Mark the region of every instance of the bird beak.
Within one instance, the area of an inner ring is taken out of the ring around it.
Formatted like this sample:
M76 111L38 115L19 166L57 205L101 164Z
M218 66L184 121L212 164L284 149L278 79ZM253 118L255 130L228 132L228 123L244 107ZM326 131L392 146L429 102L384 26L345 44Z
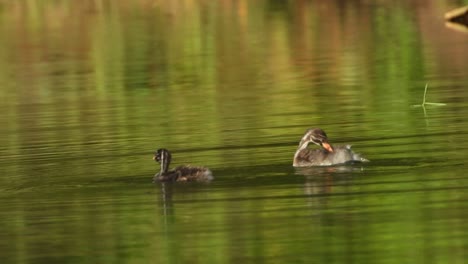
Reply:
M156 161L156 156L152 156L154 157L152 159Z
M322 142L322 147L326 149L327 151L332 152L333 152L333 149L331 145L327 142Z

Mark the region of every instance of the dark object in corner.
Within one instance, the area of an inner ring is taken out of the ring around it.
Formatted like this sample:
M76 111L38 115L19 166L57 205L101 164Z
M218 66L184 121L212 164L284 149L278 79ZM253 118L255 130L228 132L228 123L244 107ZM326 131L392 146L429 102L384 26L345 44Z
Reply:
M461 24L467 27L468 27L468 6L464 6L466 7L461 7L450 11L446 13L445 14L445 19L450 22Z

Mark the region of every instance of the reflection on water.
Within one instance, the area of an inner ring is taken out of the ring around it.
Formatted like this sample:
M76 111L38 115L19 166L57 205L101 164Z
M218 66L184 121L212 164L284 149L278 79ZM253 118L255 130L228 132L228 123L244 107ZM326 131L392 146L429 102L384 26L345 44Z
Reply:
M296 174L303 175L305 180L304 187L304 193L311 196L327 194L331 194L333 191L333 186L338 185L339 187L343 183L352 181L352 177L357 174L364 169L362 168L358 168L350 165L348 166L342 166L320 167L303 167L295 168Z
M442 14L454 7L448 2L405 1L369 3L335 1L212 1L118 1L46 1L31 5L15 1L2 6L5 27L0 28L0 95L3 100L0 106L0 191L2 216L0 251L1 263L48 262L112 263L117 262L194 263L284 262L297 263L397 263L464 262L468 243L465 225L468 216L466 162L468 156L467 91L466 35L445 28ZM298 139L308 127L323 127L334 144L350 144L372 162L361 165L295 169L291 166ZM208 183L152 183L152 177L159 169L151 158L157 148L173 149L174 165L195 164L212 168L215 180ZM412 108L423 98L425 82L429 84L427 102L445 102L443 107Z

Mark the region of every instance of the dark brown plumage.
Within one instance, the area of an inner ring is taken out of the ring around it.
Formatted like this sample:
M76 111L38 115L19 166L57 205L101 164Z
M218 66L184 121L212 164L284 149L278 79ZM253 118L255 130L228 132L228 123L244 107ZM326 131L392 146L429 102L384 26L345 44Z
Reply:
M166 149L158 149L155 154L153 158L155 161L161 164L160 172L154 175L153 181L169 182L182 181L209 181L213 179L212 172L208 168L186 165L177 167L172 170L169 170L169 166L171 161L171 153Z
M328 166L342 164L362 162L367 162L368 160L353 152L350 145L333 147L329 142L326 134L321 128L315 128L313 129L308 129L301 140L294 156L293 162L293 166L297 167L316 166ZM320 149L308 149L308 144L311 142L321 147Z

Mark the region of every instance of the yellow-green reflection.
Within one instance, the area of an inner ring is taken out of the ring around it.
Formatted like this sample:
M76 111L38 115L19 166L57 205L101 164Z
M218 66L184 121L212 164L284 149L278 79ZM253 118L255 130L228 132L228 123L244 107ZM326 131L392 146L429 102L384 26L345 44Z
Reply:
M0 35L0 120L1 210L5 213L0 256L5 262L160 262L221 263L258 262L325 263L444 262L455 263L463 260L467 241L462 224L467 220L465 161L468 153L465 103L467 76L466 44L462 36L433 21L449 7L443 0L435 3L378 2L374 4L349 2L297 1L19 1L2 4ZM292 155L303 130L311 126L322 126L335 143L350 143L372 161L367 167L345 170L334 168L296 172L290 166ZM214 171L216 179L211 184L170 186L150 183L157 167L151 159L153 150L160 147L170 148L174 154L174 165L185 163L207 165ZM427 108L427 113L409 106L420 102L425 83L429 83L428 100L447 104L442 107Z

